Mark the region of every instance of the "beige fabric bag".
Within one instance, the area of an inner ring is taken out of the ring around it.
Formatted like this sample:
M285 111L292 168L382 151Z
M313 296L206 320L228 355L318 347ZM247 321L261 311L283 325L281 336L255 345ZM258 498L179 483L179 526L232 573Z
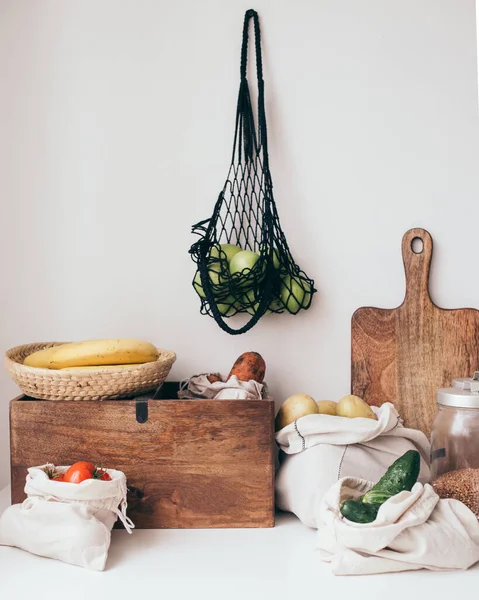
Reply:
M106 469L113 480L105 481L91 479L75 484L51 481L44 470L47 465L28 469L25 491L28 497L23 503L11 506L0 516L0 545L14 546L38 555L55 559L94 570L104 570L110 544L111 530L118 517L122 521L127 531L131 533L134 525L126 515L126 477L121 471ZM58 467L59 472L63 472L69 467Z
M372 407L379 420L360 418L351 419L318 414L305 416L276 433L276 440L284 454L280 458L280 466L276 478L276 502L279 509L295 513L306 526L317 527L318 508L328 489L342 477L353 476L372 481L378 481L395 460L411 449L419 451L421 456L420 483L430 482L430 473L428 464L430 448L428 440L422 432L403 427L400 417L391 403L385 403L380 408Z
M203 374L192 377L182 382L178 394L178 398L183 399L195 399L199 398L212 399L225 399L230 400L234 399L257 400L261 400L267 396L267 391L266 384L261 384L253 380L247 381L241 381L235 376L230 377L225 383L221 381L212 383L208 380L207 375Z
M479 561L479 524L474 514L461 502L451 499L440 500L430 485L415 484L411 492L404 491L389 499L380 507L376 520L368 524L358 524L347 520L340 514L340 503L347 499L357 499L369 490L375 484L356 478L346 477L334 484L326 494L319 508L317 542L322 560L330 562L334 575L358 575L423 569L436 570L447 570L466 569Z

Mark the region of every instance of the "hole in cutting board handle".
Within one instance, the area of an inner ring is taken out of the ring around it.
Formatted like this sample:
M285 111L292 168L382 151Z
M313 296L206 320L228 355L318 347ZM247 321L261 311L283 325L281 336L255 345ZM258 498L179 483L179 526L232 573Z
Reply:
M424 243L421 237L415 237L411 242L411 247L412 251L416 254L421 254L424 250Z

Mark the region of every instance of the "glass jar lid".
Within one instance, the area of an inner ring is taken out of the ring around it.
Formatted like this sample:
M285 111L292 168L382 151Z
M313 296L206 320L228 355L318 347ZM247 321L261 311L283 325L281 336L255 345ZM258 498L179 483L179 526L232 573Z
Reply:
M476 371L473 378L458 378L453 381L453 387L449 388L443 388L438 390L436 396L437 404L445 406L464 408L479 408L479 372Z

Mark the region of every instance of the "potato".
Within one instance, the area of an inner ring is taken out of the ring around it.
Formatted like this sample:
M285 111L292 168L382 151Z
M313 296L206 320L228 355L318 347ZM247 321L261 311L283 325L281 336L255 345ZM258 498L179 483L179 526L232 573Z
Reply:
M234 375L241 381L248 381L253 380L262 383L264 379L266 366L264 360L260 354L256 352L245 352L236 360L228 376L228 379Z
M377 420L377 417L369 405L359 397L354 395L347 395L340 400L336 408L336 415L351 418L367 418Z
M336 416L337 403L333 401L327 400L323 400L321 401L317 401L317 403L319 414L325 414L329 415Z
M315 400L310 395L299 393L290 397L282 404L276 417L275 424L276 431L281 429L292 423L301 417L311 414L318 414L319 412L318 406Z

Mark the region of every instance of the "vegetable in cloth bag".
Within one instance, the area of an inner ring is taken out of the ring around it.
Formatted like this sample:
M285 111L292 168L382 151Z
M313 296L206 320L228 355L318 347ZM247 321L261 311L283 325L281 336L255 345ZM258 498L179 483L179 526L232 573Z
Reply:
M135 526L126 515L126 477L120 470L104 469L111 476L111 481L88 479L78 484L59 482L50 479L45 471L47 465L28 469L25 491L28 497L23 503L9 506L0 518L0 545L14 546L35 554L98 571L104 570L111 538L111 529L119 517L129 534ZM58 467L58 472L64 472L69 467Z
M429 460L430 444L422 432L404 427L396 410L391 403L385 403L380 408L372 407L378 420L362 418L347 418L321 414L313 414L302 417L276 433L276 440L281 449L279 469L276 478L276 504L282 510L295 513L305 525L316 528L320 504L328 489L338 480L350 475L371 481L377 481L393 461L409 450L417 450L421 455L419 481L424 483L430 481Z
M336 482L326 494L319 508L317 542L321 559L330 563L334 575L359 575L422 569L437 570L467 569L479 560L479 524L474 514L462 503L453 499L440 499L429 484L415 483L411 491L405 490L389 497L379 505L375 519L371 522L353 522L343 516L345 512L356 518L361 518L361 511L353 512L355 506L360 506L374 486L371 482L352 477L345 477ZM381 493L373 494L372 501L381 499Z

